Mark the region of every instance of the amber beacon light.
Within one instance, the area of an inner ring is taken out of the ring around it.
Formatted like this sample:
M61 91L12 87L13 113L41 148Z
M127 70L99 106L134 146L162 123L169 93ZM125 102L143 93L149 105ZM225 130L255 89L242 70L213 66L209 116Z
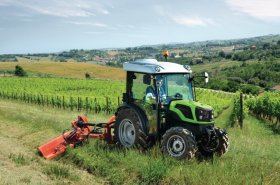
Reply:
M165 61L167 61L167 57L169 56L169 52L166 50L164 51L163 52L163 56L165 57Z

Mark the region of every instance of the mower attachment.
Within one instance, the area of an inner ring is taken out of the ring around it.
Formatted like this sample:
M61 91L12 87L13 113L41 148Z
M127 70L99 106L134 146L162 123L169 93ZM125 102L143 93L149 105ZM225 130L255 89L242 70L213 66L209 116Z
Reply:
M43 156L44 158L48 160L52 159L65 152L65 151L68 146L73 147L82 142L86 139L91 138L103 140L107 141L108 143L112 143L113 140L111 132L111 128L113 127L113 123L115 122L115 116L112 116L108 121L108 123L100 123L96 124L92 123L88 123L87 117L83 116L78 116L78 118L71 123L73 128L69 131L63 131L62 135L50 141L49 142L38 147L39 154ZM104 129L103 131L100 129Z

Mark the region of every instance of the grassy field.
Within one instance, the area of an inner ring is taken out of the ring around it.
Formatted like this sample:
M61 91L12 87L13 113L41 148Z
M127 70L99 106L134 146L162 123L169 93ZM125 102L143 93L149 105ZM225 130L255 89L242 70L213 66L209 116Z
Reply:
M42 76L49 75L59 77L84 78L85 78L85 73L89 73L91 77L95 78L104 79L125 80L125 71L120 68L116 68L103 65L99 65L90 63L66 62L51 62L47 59L36 62L32 61L32 62L24 58L19 60L19 62L0 62L0 72L7 70L14 70L15 65L19 65L23 67L26 71L37 76ZM240 66L241 62L239 61L221 61L221 62L201 64L191 66L193 73L209 72L213 75L215 75L220 71L226 68L236 66ZM250 61L246 64L252 64L256 63L256 61Z
M85 72L89 73L93 78L109 79L120 80L125 80L125 72L121 68L117 68L101 65L92 64L88 63L66 62L51 62L47 60L45 61L31 62L26 59L23 59L18 62L0 62L0 71L10 70L14 70L15 65L19 65L23 67L27 71L34 74L39 75L37 74L44 76L45 74L50 75L62 77L85 78ZM204 72L206 71L215 74L215 72L219 71L227 67L239 66L241 62L235 61L222 61L222 62L203 64L191 66L193 72L198 73ZM253 61L249 63L254 63Z
M14 70L16 65L20 65L21 66L28 72L45 75L43 74L45 74L63 77L80 78L85 78L85 73L89 73L91 77L96 78L108 79L123 80L125 79L125 73L122 69L99 65L86 63L68 62L0 62L0 71L10 70Z
M214 157L213 160L200 162L196 160L186 161L177 161L167 157L163 156L157 147L155 147L144 153L139 152L136 150L119 150L113 146L109 146L101 142L91 142L87 145L79 148L68 150L64 156L51 161L46 161L39 156L36 151L37 146L47 141L60 134L62 130L70 127L70 122L79 114L76 112L71 112L52 109L10 101L0 100L0 149L0 184L63 184L67 183L72 184L129 184L279 184L280 180L280 145L279 147L280 136L275 134L261 122L250 116L245 119L243 131L238 128L229 128L230 146L229 152L224 156L220 158ZM230 108L221 114L217 121L219 126L223 127L228 124L228 119L231 111ZM110 116L98 115L88 115L91 121L98 122L105 121Z

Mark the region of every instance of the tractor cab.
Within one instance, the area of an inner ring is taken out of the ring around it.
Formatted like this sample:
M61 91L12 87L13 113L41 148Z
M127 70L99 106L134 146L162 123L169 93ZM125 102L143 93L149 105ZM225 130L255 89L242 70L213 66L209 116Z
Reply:
M119 107L116 113L115 135L115 139L121 146L128 147L137 146L141 148L147 148L157 140L161 140L163 151L176 158L191 158L202 143L207 142L204 144L212 150L205 151L212 154L219 146L218 132L223 132L214 129L214 116L213 108L195 101L195 95L192 84L193 77L192 72L190 67L186 65L180 65L175 63L165 62L159 62L154 59L142 59L130 62L125 62L123 65L124 70L127 71L126 87L126 91L123 95L123 105ZM208 75L206 72L204 76L208 82ZM206 141L202 140L207 137ZM215 143L211 142L215 139ZM202 138L199 140L195 139Z

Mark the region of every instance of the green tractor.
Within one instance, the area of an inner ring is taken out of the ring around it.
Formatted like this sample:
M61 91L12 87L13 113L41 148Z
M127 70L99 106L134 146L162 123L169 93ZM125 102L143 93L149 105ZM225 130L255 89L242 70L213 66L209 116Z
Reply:
M163 153L178 159L190 159L195 156L200 157L210 157L214 154L221 156L227 152L229 144L227 131L214 127L214 113L212 107L195 101L195 95L192 83L193 79L192 72L189 66L166 62L159 62L154 59L143 59L124 63L123 68L127 71L126 86L126 91L123 95L123 104L118 109L116 113L116 121L114 127L114 139L118 145L127 148L135 147L142 149L146 149L152 146L156 141L160 141L161 149ZM205 81L208 82L208 74L204 73Z

